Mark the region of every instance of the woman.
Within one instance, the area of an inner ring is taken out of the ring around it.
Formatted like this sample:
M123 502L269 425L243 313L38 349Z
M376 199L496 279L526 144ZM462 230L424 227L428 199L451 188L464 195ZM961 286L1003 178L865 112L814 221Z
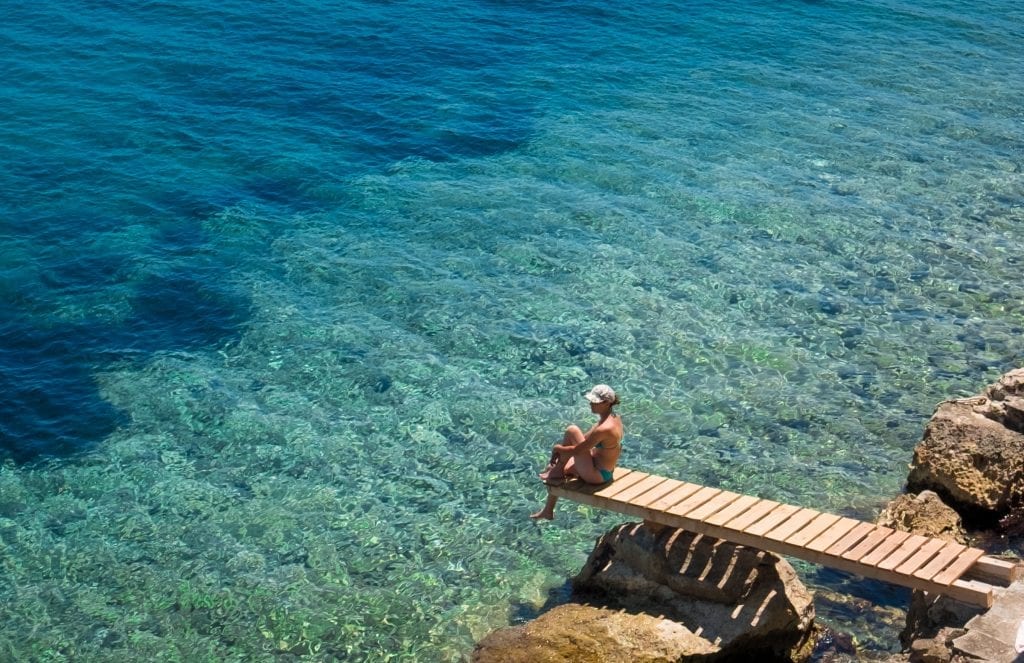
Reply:
M600 384L593 387L584 397L590 402L591 411L599 417L599 421L585 433L577 425L570 425L565 431L562 442L554 446L548 467L538 476L546 482L559 482L569 475L574 475L591 484L602 484L612 480L614 469L621 453L621 442L624 434L621 419L612 409L621 401L609 385ZM549 493L545 506L530 516L535 519L553 519L557 497Z

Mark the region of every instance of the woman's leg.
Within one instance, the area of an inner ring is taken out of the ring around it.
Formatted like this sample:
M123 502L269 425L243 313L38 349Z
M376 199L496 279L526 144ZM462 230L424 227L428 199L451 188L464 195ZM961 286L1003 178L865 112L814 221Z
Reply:
M564 472L569 473L574 473L587 483L596 484L604 484L606 481L597 467L594 459L589 450L574 453L564 465ZM553 520L555 507L558 499L555 495L549 492L544 506L541 510L530 515L534 519L544 519Z
M544 481L564 478L565 474L574 472L575 461L573 452L569 451L561 452L553 450L551 461L545 471L539 474ZM584 440L585 436L581 429L575 425L570 425L564 432L562 446L575 446ZM530 518L552 520L554 516L554 510L558 498L549 492L544 507L538 512L531 514ZM592 459L589 466L593 466Z
M544 507L539 511L530 515L530 518L535 519L544 519L553 520L554 516L554 509L558 499L555 495L549 493Z
M567 469L566 465L573 456L572 451L558 451L553 449L551 459L548 466L539 475L542 480L557 479L563 478ZM570 425L565 431L561 446L574 446L583 441L585 437L583 432L578 426Z
M569 462L572 466L575 474L584 481L591 484L601 484L606 483L597 466L591 449L575 452Z

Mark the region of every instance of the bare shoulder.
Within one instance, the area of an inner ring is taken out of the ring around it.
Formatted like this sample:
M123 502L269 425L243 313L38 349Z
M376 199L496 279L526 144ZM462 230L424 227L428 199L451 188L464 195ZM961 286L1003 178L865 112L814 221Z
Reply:
M609 418L594 428L595 433L599 432L616 439L623 435L623 427L621 419L619 416L607 417Z

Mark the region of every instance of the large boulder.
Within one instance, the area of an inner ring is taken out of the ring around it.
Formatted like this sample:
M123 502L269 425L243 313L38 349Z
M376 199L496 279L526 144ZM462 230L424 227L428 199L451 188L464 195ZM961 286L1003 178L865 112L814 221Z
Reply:
M1008 372L977 397L948 401L939 405L926 427L922 441L916 446L908 480L908 489L913 492L929 489L936 491L965 516L975 513L991 516L1006 516L1014 507L1024 503L1024 368Z
M472 660L479 662L634 661L803 661L811 654L814 612L811 595L800 582L790 564L776 555L671 528L625 523L601 537L580 574L572 580L578 603L556 608L531 623L493 633L478 644Z

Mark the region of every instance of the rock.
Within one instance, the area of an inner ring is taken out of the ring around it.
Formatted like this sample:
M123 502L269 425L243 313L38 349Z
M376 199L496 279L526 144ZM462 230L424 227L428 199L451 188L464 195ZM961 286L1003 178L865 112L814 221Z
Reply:
M936 638L941 632L963 634L962 629L972 618L984 612L983 608L966 604L947 597L935 595L919 590L913 590L910 605L908 609L906 626L900 634L900 641L905 646L917 639ZM957 635L951 635L947 637L950 641Z
M1002 518L998 523L1003 534L1013 537L1020 537L1024 536L1024 502L1013 507L1009 514Z
M1024 434L1024 368L1019 368L1004 374L998 381L987 388L985 394L990 403L990 410L987 416L1001 423L1009 429Z
M917 495L909 494L901 495L889 502L876 519L876 524L897 530L963 543L967 543L959 514L953 509L945 504L935 492L926 489Z
M977 397L944 402L939 405L926 427L923 438L915 449L907 488L913 492L929 489L936 491L964 516L975 512L997 517L1005 516L1017 505L1024 503L1024 369L1017 369L1004 375Z
M701 657L715 652L713 645L674 621L646 613L631 613L604 607L571 603L557 607L525 625L498 630L490 634L476 646L471 659L477 663L614 663L684 661L690 656Z
M811 655L814 612L811 595L801 583L790 564L773 554L674 529L631 524L620 526L600 538L581 574L571 580L575 594L587 603L557 607L529 624L497 631L484 638L473 653L474 662L561 661L723 661L727 660L804 661Z
M943 628L933 637L914 640L911 644L909 650L909 663L950 663L954 658L954 649L953 640L963 635L966 631L958 628Z
M918 639L913 642L910 647L910 663L949 663L952 657L952 652L946 647L945 643L932 639Z
M817 629L816 640L812 655L812 659L817 663L839 663L845 661L858 661L856 643L853 636L835 630L827 626L818 624Z
M472 655L477 663L624 661L805 661L811 654L814 612L812 598L787 561L772 554L675 529L625 523L601 537L580 574L573 579L574 597L581 602L557 607L528 624L496 631L480 642Z
M612 598L620 606L629 610L653 612L674 619L712 643L721 652L735 647L745 651L764 651L784 660L794 651L807 645L814 621L813 597L801 583L791 565L778 555L677 529L628 524L614 529L599 540L580 574L572 580L576 591L597 593Z

